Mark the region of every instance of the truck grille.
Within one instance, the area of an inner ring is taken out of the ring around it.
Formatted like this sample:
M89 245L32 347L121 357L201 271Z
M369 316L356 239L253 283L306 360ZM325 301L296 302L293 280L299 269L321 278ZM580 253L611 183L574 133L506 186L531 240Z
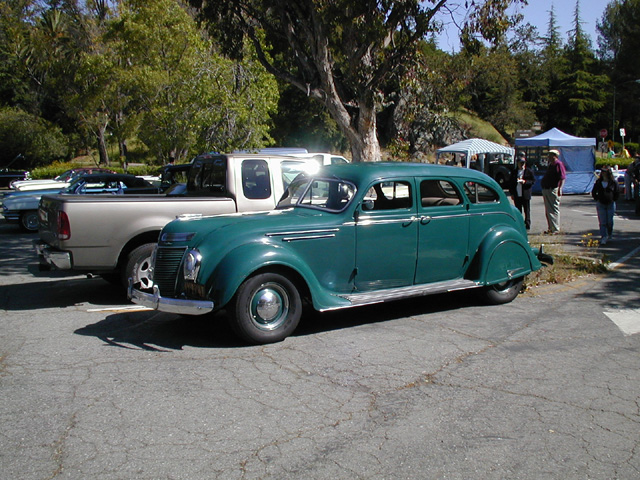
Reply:
M171 297L176 296L176 292L179 276L178 274L181 266L186 247L158 247L156 252L154 269L153 274L153 279L154 283L158 288L162 296L167 297Z

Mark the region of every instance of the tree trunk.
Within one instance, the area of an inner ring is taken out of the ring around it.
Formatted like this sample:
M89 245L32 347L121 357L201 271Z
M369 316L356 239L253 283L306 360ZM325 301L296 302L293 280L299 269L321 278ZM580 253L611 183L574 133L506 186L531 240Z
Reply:
M105 134L106 129L107 125L105 124L99 126L97 134L97 138L99 157L99 164L108 166L110 165L106 143Z
M316 90L314 97L323 101L342 132L346 137L350 145L353 162L377 162L381 160L380 146L377 134L376 107L372 97L361 99L356 109L355 118L351 116L334 90L326 89L333 92L333 95L326 95L324 91L319 93Z
M377 130L376 109L374 105L365 105L372 102L365 101L360 102L359 114L357 122L357 128L358 136L351 143L351 151L354 162L377 162L381 161L381 154Z

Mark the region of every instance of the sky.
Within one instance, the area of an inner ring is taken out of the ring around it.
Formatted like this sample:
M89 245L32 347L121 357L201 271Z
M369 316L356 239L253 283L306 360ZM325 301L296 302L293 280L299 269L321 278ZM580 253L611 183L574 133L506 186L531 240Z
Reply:
M528 6L519 8L518 11L523 14L525 23L529 23L536 27L540 35L546 35L548 29L549 15L552 5L555 13L556 23L563 42L567 42L567 33L573 28L576 0L528 0ZM593 49L597 49L597 41L596 22L601 21L604 11L610 0L580 0L580 16L583 30L591 39ZM440 17L439 19L450 24L438 38L438 44L441 49L448 52L457 51L459 47L458 31L450 18Z

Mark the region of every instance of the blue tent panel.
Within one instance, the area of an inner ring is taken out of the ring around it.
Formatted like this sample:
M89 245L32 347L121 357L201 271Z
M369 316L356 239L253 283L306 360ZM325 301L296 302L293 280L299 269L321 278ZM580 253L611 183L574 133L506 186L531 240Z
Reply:
M537 136L526 138L519 138L515 139L515 147L534 147L538 146L543 147L564 147L579 146L586 147L591 146L595 147L596 143L595 138L585 138L572 136L563 132L557 128L553 128Z
M560 150L560 159L565 166L567 174L563 192L567 194L582 194L591 192L595 181L595 152L594 148L596 144L595 138L582 138L569 135L555 128L537 136L528 138L519 138L515 140L516 147L524 148L528 147L549 149L554 148ZM536 173L536 182L533 187L533 193L541 192L540 181L547 167L542 167Z

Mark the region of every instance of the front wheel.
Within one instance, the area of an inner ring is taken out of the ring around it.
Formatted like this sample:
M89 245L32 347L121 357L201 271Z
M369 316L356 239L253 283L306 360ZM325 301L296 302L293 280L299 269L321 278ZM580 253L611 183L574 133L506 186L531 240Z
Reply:
M497 284L485 287L482 290L483 299L489 304L496 305L508 303L515 299L520 292L524 281L524 277L510 280Z
M279 274L271 273L264 273L249 278L240 286L230 305L228 310L231 326L235 333L246 341L255 344L263 344L281 341L292 333L296 329L301 317L302 304L300 295L295 285L287 278Z
M20 220L20 224L22 229L29 232L37 232L39 227L38 212L36 211L27 211L21 214Z

